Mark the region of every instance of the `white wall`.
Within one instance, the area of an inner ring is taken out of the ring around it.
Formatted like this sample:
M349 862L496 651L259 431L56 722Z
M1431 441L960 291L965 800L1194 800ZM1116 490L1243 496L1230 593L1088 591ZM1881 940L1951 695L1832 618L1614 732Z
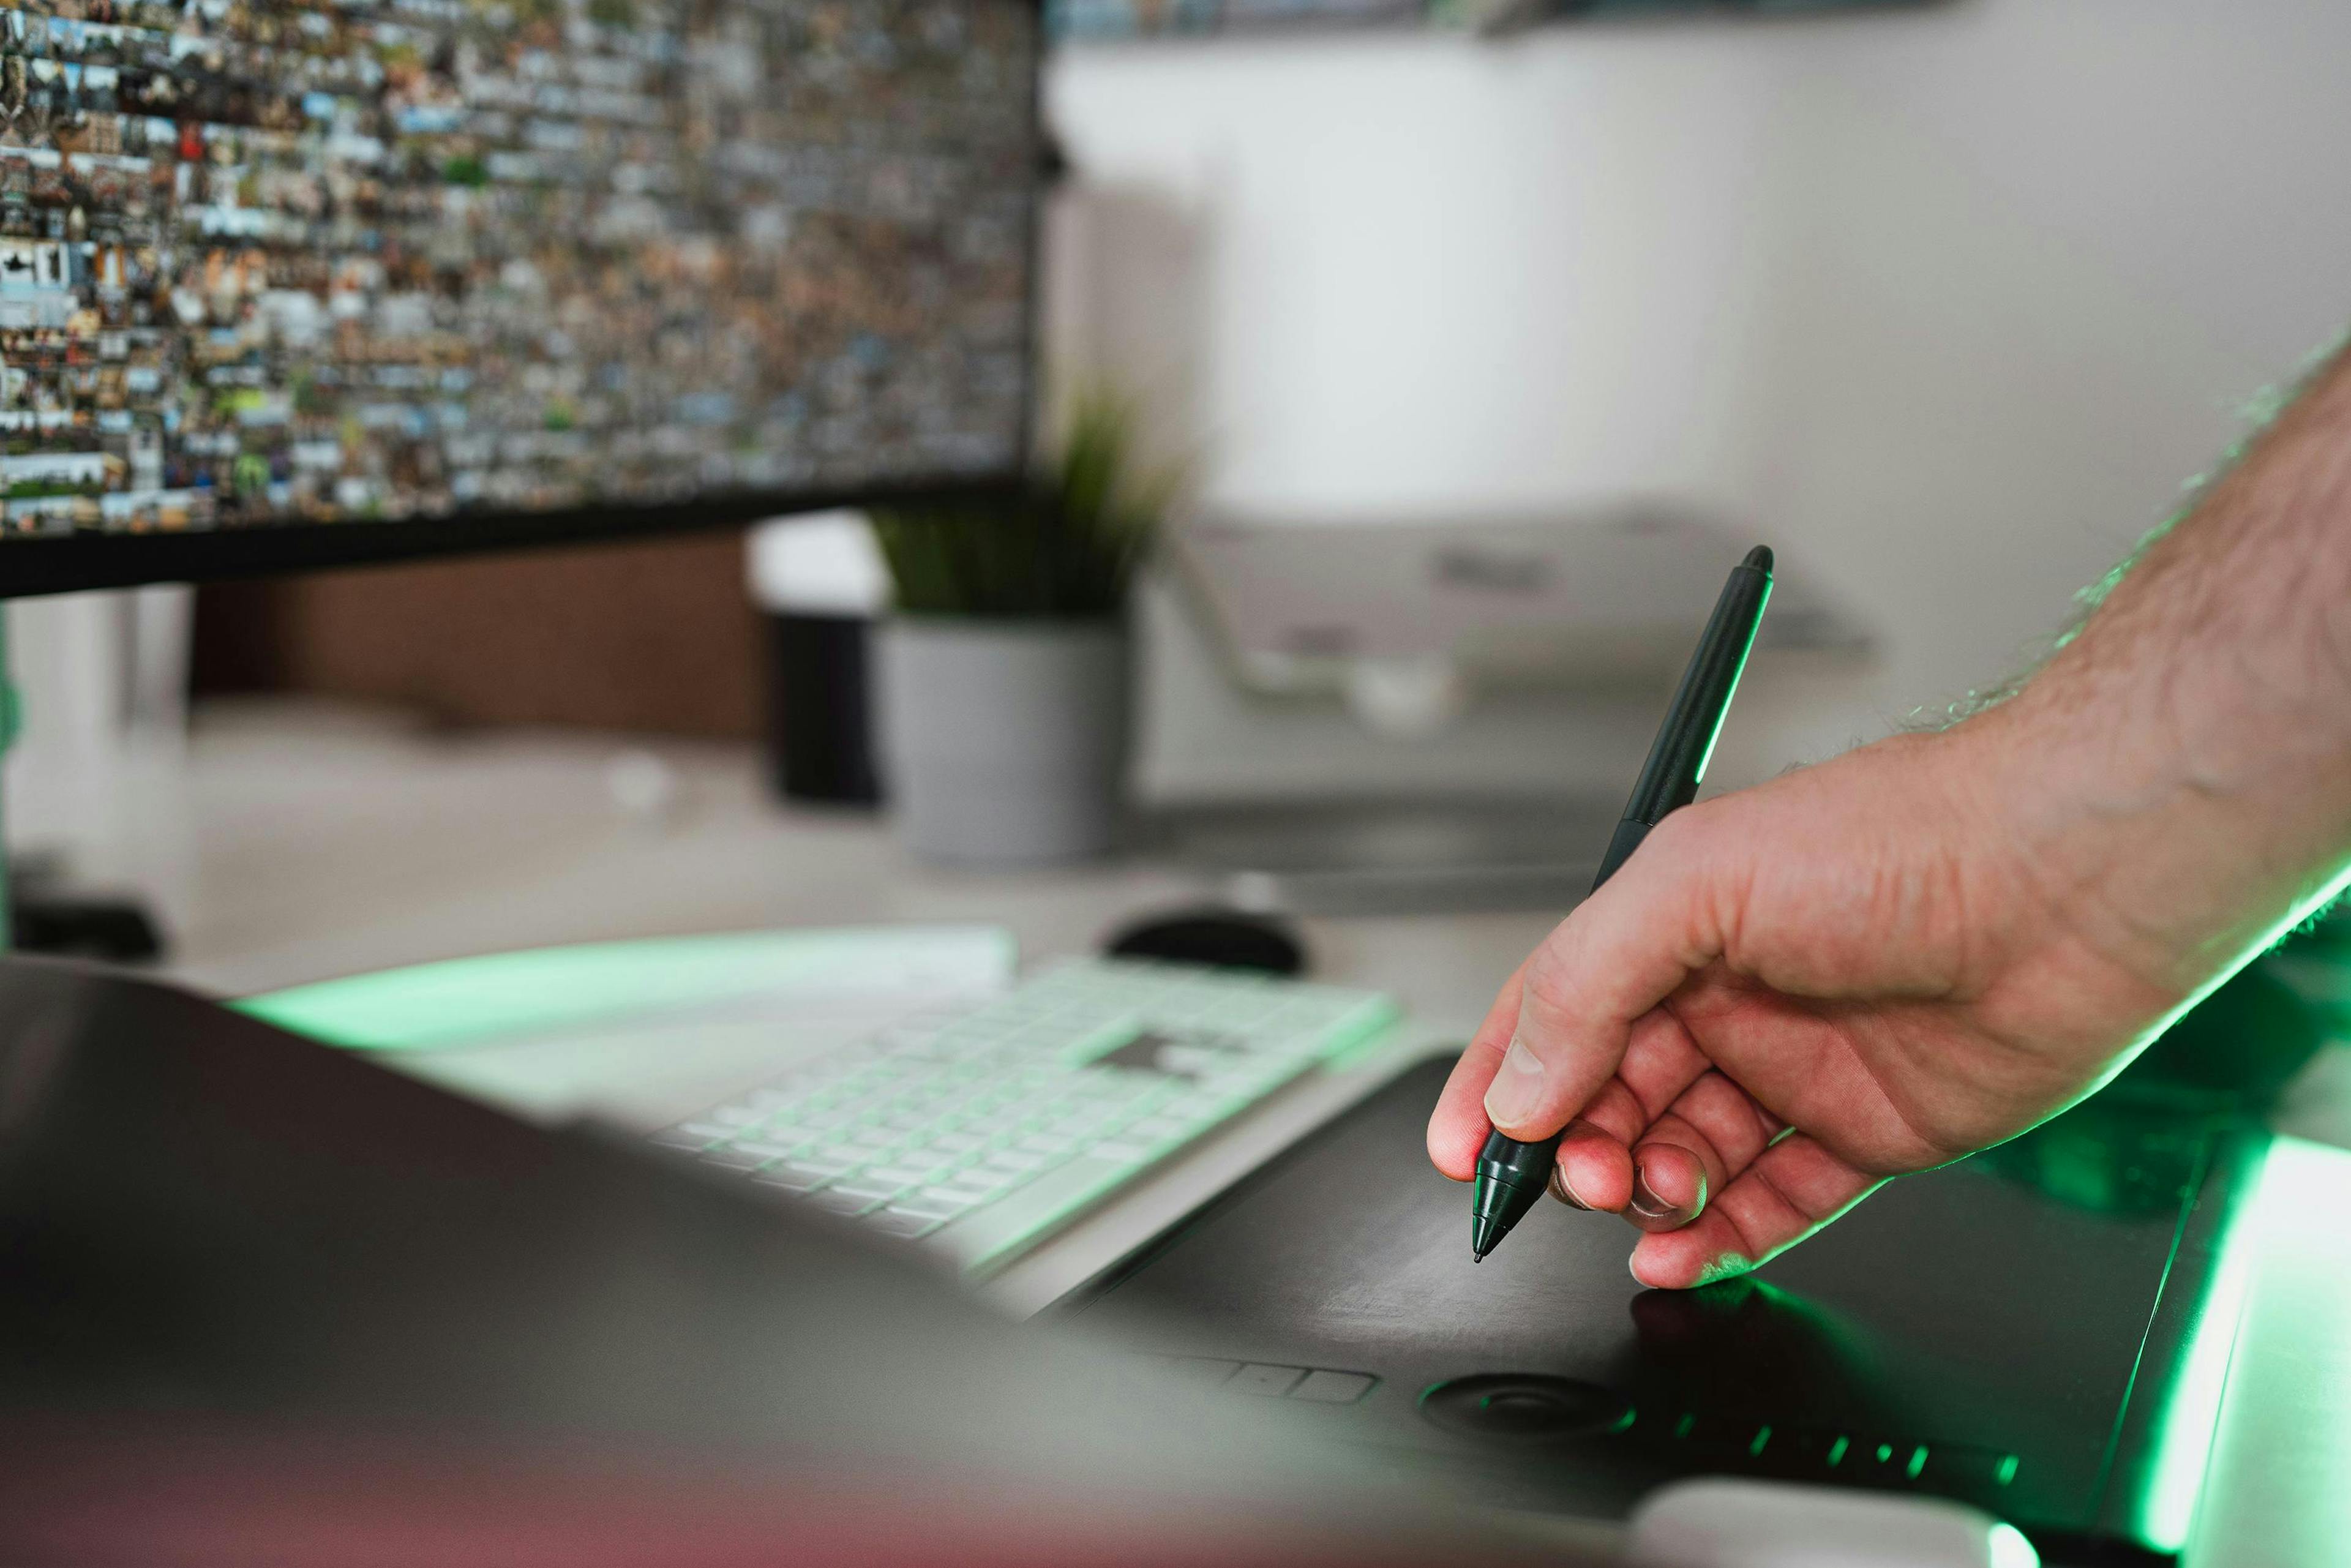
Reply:
M1960 0L1927 9L1814 20L1559 26L1505 44L1422 33L1085 47L1063 52L1050 77L1050 110L1082 180L1060 236L1051 298L1060 350L1147 383L1171 440L1197 446L1203 504L1257 514L1365 517L1571 507L1632 494L1700 504L1863 612L1882 635L1883 658L1860 675L1759 665L1716 768L1728 783L1833 750L2016 669L2066 614L2070 598L2176 506L2180 487L2234 439L2245 402L2351 322L2351 5L2315 0ZM1457 768L1534 783L1576 772L1596 730L1493 715L1446 743ZM1285 721L1202 687L1177 694L1146 769L1183 782L1186 753L1277 748ZM1361 740L1357 762L1426 771L1394 743Z

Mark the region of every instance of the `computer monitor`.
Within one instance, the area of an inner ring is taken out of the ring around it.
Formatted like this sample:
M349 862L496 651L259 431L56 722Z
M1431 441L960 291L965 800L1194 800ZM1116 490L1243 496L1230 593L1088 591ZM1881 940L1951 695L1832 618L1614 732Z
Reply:
M1016 478L1027 442L1039 22L1028 0L54 0L47 15L0 10L0 594L264 573L428 553L729 521L806 507L1001 486Z

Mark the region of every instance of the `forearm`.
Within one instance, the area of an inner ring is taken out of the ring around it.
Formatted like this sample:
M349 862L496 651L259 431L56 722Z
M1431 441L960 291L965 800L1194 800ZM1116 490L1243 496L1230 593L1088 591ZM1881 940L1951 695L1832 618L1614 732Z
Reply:
M1971 721L2012 805L2006 808L2045 896L2091 945L2160 988L2187 995L2230 968L2329 893L2351 857L2351 355L2339 356L2186 517L2149 548L2043 670L2012 701Z

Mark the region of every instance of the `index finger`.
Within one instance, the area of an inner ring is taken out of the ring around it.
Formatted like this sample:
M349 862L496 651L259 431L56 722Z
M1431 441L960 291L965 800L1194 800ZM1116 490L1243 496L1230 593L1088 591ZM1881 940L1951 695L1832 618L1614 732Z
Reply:
M1438 1170L1452 1179L1468 1182L1474 1175L1477 1156L1491 1129L1481 1099L1501 1060L1520 1009L1520 989L1527 964L1523 961L1505 983L1451 1071L1432 1114L1427 1134L1428 1153Z

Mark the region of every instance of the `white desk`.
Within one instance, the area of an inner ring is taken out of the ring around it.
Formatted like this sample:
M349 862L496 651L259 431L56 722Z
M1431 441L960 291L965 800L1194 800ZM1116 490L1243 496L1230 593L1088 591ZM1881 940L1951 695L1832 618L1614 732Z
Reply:
M620 745L570 737L436 737L346 715L280 708L247 710L201 727L183 767L158 770L126 786L122 865L157 896L176 944L172 973L203 988L238 994L429 959L561 943L767 926L900 920L996 922L1010 927L1029 956L1089 948L1126 918L1205 897L1208 889L1175 869L1134 863L1008 876L948 873L911 862L868 818L777 811L766 802L747 748L663 747L677 791L671 811L634 817L618 807L607 773ZM2314 1147L2296 1152L2292 1169L2320 1186L2295 1224L2269 1227L2252 1258L2250 1308L2230 1381L2213 1470L2190 1562L2203 1568L2351 1561L2351 1155ZM1474 1025L1499 982L1551 924L1538 914L1306 921L1320 976L1397 995L1417 1021L1396 1052L1429 1049ZM1388 1059L1297 1085L1008 1270L995 1288L1016 1311L1043 1304L1369 1087L1395 1062ZM2290 1131L2351 1145L2351 1051L2336 1051L2295 1089L2281 1121ZM643 1079L611 1084L607 1109L651 1126L698 1083Z
M667 812L634 815L619 806L608 773L627 744L565 734L442 737L350 710L272 704L228 709L199 727L183 773L141 781L156 799L147 821L182 824L177 876L161 890L174 944L171 974L205 989L234 995L480 952L744 928L903 921L994 923L1011 928L1026 958L1091 949L1129 918L1208 899L1208 884L1176 867L1127 862L998 875L946 871L911 860L870 814L780 810L768 797L748 747L662 746L676 795ZM1319 978L1384 990L1403 1001L1414 1023L1381 1058L1294 1086L1009 1270L995 1286L1000 1298L1020 1311L1040 1306L1376 1083L1399 1060L1462 1038L1480 1019L1499 983L1553 923L1549 915L1486 915L1304 921ZM605 1115L651 1131L756 1078L756 1065L715 1059L616 1079L591 1102ZM419 1061L424 1073L455 1086L466 1079L463 1058Z
M184 768L141 779L133 819L154 841L134 848L140 882L155 889L174 944L170 973L205 988L236 995L444 957L561 943L778 926L898 921L973 921L1008 925L1029 957L1091 949L1127 918L1209 898L1208 884L1178 868L1127 862L1003 875L947 872L911 861L870 815L782 810L768 801L748 747L680 745L659 747L676 784L675 808L661 818L633 817L616 804L607 770L625 744L565 735L434 736L330 708L241 707L199 727ZM1435 1028L1465 1032L1554 917L1527 914L1307 921L1318 976L1387 990Z

